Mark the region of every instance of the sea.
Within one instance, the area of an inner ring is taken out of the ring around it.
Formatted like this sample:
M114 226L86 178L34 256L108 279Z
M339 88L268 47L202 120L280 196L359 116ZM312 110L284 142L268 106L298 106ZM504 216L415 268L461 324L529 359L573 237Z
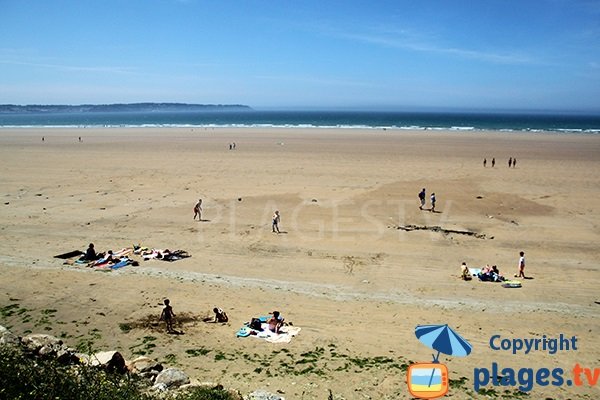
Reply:
M208 127L216 128L225 127L276 127L364 129L426 130L443 130L466 131L477 130L515 132L544 132L594 134L600 134L600 114L533 112L467 112L371 111L291 111L241 110L237 111L200 111L115 112L21 113L0 113L0 128L62 127L66 128L97 127Z

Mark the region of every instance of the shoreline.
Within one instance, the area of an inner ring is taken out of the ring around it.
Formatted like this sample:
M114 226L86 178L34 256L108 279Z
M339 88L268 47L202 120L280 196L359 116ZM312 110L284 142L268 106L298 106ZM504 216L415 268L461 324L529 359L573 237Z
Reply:
M204 125L168 125L153 124L149 125L116 125L112 126L84 125L45 126L25 125L21 126L15 125L0 126L0 131L43 130L116 130L120 129L135 130L184 130L188 129L205 130L225 130L229 131L246 130L264 130L309 131L313 130L334 133L339 130L347 132L358 131L380 131L393 133L404 132L417 133L421 132L456 133L499 134L537 134L542 135L546 134L559 135L593 135L600 134L600 128L588 129L534 129L530 128L524 129L500 129L465 127L424 127L368 126L361 125L353 126L307 126L302 124L296 125L288 125L258 124L241 126L237 125L216 125L212 124Z

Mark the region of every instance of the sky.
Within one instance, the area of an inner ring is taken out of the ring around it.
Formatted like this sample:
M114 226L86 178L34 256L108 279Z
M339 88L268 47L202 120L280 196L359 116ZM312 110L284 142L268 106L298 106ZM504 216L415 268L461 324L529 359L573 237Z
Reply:
M94 104L147 102L181 102L207 104L244 104L259 109L379 109L392 110L449 108L456 109L600 111L600 0L462 0L363 0L277 1L259 0L0 0L0 104Z

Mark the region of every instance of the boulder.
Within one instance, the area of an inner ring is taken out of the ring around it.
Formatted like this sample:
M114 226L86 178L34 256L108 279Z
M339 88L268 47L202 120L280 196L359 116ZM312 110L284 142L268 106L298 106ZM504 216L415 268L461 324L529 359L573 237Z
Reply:
M61 349L63 341L51 335L43 334L29 334L21 339L21 343L22 343L26 350L42 355L49 355L57 352Z
M276 394L271 393L263 390L257 390L244 397L244 400L285 400L284 398Z
M138 373L143 373L153 371L159 372L163 370L163 366L155 360L147 357L142 356L133 360L128 363L128 368L131 372Z
M177 387L186 384L190 383L190 378L183 371L176 368L167 368L159 373L155 380L155 386L162 384L166 385L168 388Z
M20 343L18 337L11 332L6 328L5 327L0 325L0 346L8 345L13 346L18 346Z

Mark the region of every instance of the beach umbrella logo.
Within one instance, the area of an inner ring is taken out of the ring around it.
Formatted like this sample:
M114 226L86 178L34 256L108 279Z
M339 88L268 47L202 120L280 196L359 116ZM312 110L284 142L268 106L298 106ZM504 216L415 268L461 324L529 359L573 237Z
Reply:
M425 362L415 363L410 366L407 373L407 383L409 391L412 396L421 399L432 399L441 397L447 394L449 385L448 376L448 369L446 365L439 362L440 352L449 356L465 357L469 355L472 350L471 344L463 338L455 331L446 324L444 325L418 325L415 329L415 336L424 344L438 353L432 355L433 359L432 362Z

